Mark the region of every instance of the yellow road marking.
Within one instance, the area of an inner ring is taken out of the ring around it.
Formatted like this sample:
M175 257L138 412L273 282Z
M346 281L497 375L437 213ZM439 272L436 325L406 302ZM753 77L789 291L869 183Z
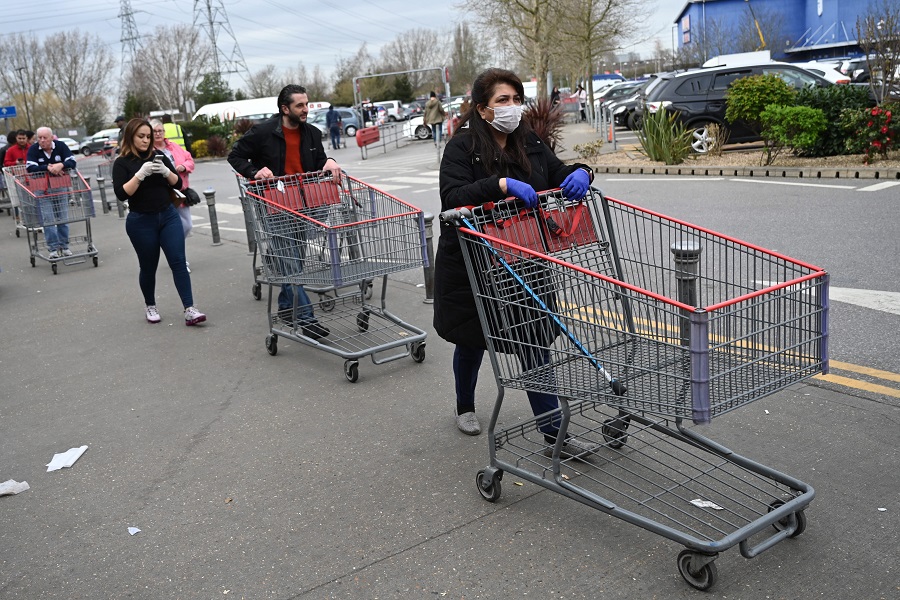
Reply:
M880 385L862 381L846 377L830 374L820 374L813 377L815 379L826 381L843 386L898 398L900 398L900 390Z
M862 374L886 380L900 383L900 374L876 369L863 366L846 363L834 360L829 361L830 366L838 369Z

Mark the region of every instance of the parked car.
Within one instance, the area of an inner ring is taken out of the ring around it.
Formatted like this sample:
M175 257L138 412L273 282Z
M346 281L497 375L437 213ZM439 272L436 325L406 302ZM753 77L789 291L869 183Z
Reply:
M735 143L758 141L760 137L745 122L725 123L727 93L730 86L736 80L753 75L777 75L793 88L800 89L811 86L824 87L833 85L825 79L794 65L783 63L771 62L763 64L702 69L673 74L662 74L657 78L658 83L645 89L641 103L649 113L665 110L677 114L680 122L690 129L695 129L693 147L697 153L707 153L713 140L709 137L709 128L711 124L725 125L729 133L728 142Z
M819 62L813 61L804 63L791 63L823 78L834 84L847 84L851 83L851 78L839 71L834 63Z
M599 108L603 103L615 99L620 98L625 95L633 95L635 90L646 82L642 80L640 81L627 81L611 85L604 88L598 92L595 91L594 98L595 107Z
M426 100L415 100L404 106L408 111L411 117L423 114L425 104Z
M398 100L390 100L388 101L374 102L376 109L379 107L384 107L386 112L385 116L385 120L389 122L394 122L404 120L404 112L402 109L402 103Z
M417 116L409 119L403 124L403 136L423 140L432 138L431 128L424 124L424 116ZM454 124L458 122L460 116L459 110L464 99L461 95L450 102L443 103L443 107L448 116L445 120L444 134L447 135L447 124L452 121Z
M81 145L80 151L86 156L99 152L109 153L117 146L118 142L119 128L100 130L88 138Z
M353 109L346 107L335 107L335 109L340 115L343 126L343 133L347 136L353 137L360 127L360 123L358 115ZM327 139L328 134L326 122L327 109L317 109L319 110L310 111L307 118L307 121L319 128Z
M67 137L61 137L56 139L61 142L64 143L74 154L80 151L81 144L77 141L71 138Z

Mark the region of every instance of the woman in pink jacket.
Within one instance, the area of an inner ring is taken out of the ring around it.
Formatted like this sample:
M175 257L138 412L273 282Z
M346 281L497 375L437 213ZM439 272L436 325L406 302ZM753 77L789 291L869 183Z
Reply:
M177 144L165 138L164 124L160 121L153 118L150 122L152 128L154 149L164 153L176 167L176 172L181 178L183 182L182 190L189 188L189 174L193 172L195 165L194 161L190 153ZM192 220L189 205L183 204L176 207L180 217L185 237L186 239L192 228ZM186 261L190 273L189 263Z

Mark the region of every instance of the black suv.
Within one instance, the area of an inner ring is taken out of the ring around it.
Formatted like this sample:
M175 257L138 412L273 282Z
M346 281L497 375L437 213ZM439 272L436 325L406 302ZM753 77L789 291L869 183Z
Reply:
M760 137L743 122L725 123L726 97L729 86L737 79L753 75L777 75L793 88L800 89L811 86L823 87L833 85L825 79L796 66L785 63L767 63L758 65L716 67L660 76L661 81L647 91L639 111L645 110L651 114L661 109L679 114L679 119L687 128L695 130L693 146L696 153L708 152L711 141L707 131L711 124L725 125L729 133L728 143L759 141Z

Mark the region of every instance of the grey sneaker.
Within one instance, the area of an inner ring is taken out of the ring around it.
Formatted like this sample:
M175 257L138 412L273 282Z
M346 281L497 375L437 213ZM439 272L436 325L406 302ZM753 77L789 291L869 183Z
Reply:
M575 438L569 438L564 444L560 452L560 459L566 459L573 458L586 461L602 447L602 445L589 442L582 441ZM548 445L544 451L544 455L548 457L552 457L554 448L554 445Z
M456 423L459 430L468 435L477 435L481 433L481 427L479 422L475 413L470 411L456 416Z
M59 252L56 250L52 250L49 254L48 256L49 260L56 260L60 258Z
M73 255L73 252L68 248L64 248L62 251L62 255L65 257L69 257Z

